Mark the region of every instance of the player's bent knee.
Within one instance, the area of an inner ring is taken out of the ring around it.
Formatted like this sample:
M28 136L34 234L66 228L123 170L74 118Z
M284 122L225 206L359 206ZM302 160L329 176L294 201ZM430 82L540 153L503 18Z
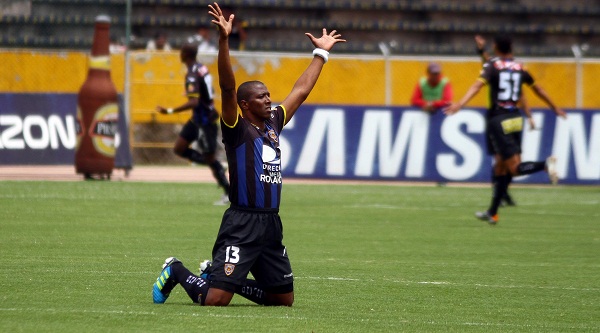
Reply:
M204 302L204 306L228 306L234 294L220 289L211 288L208 292L207 296Z
M265 305L270 306L286 306L290 307L293 305L294 301L294 294L295 293L291 292L290 293L282 294L269 294L267 295L267 299Z

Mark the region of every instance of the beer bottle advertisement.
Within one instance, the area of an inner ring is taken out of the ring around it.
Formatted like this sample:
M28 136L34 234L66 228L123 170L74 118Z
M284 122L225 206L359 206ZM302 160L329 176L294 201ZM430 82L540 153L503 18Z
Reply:
M109 178L114 167L115 145L115 137L118 127L118 98L117 91L110 77L109 31L110 27L110 18L104 15L96 16L93 44L89 61L89 67L87 77L78 94L77 119L77 143L75 155L75 165L77 173L83 174L86 179L91 179L93 175L99 175L102 179Z

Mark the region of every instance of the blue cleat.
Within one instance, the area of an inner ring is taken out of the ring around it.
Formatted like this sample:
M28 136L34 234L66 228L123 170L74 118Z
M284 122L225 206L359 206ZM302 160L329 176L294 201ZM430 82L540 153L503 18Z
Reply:
M175 263L181 263L177 258L173 257L168 257L162 267L163 269L153 286L153 302L157 304L161 304L165 302L169 296L171 291L177 284L172 274L172 269L171 265Z

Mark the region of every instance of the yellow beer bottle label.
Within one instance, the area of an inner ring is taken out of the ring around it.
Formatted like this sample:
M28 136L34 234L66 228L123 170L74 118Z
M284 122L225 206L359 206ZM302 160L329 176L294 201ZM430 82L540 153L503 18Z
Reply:
M115 103L108 103L99 108L95 114L94 119L88 133L97 152L108 157L115 157L115 136L118 130L118 105Z
M99 56L95 57L90 57L89 62L89 68L91 69L106 70L110 70L110 56Z

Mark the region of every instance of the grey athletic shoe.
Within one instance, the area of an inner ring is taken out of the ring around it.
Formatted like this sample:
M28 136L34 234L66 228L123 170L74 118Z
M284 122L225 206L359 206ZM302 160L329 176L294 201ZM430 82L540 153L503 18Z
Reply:
M224 206L230 204L230 203L228 195L224 194L221 198L220 200L214 202L214 205L219 206Z
M556 168L556 157L552 156L551 156L546 159L546 169L550 180L553 185L557 184L559 179L558 176Z
M486 222L491 225L495 225L497 224L499 219L497 214L493 216L491 215L486 211L482 212L476 212L475 215L478 219Z

